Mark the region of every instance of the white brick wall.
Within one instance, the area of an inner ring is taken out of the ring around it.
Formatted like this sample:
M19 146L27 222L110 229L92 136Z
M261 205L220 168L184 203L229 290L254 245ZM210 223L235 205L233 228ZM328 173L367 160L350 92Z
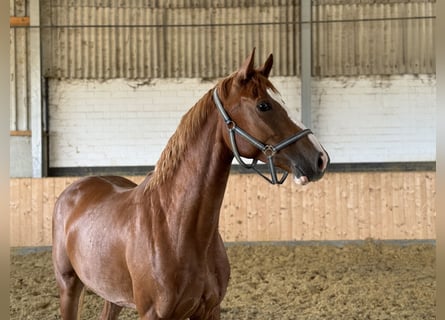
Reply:
M216 83L198 79L152 80L148 83L118 79L103 82L95 81L67 81L51 80L49 84L50 140L50 167L154 165L167 141L175 129L182 115ZM388 78L377 77L345 78L329 78L313 81L313 129L330 154L333 162L435 161L435 78L428 76L396 76ZM300 79L279 77L271 79L281 93L289 108L299 117L300 113Z
M333 162L383 162L406 161L435 161L435 155L436 97L435 92L436 84L435 77L429 76L406 76L343 78L327 78L314 82L313 95L314 122L313 126L315 131L331 155Z

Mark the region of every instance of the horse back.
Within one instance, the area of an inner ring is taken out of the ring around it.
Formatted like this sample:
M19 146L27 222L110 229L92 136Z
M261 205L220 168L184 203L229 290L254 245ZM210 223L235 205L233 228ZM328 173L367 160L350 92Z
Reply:
M62 224L65 225L67 219L74 214L79 215L98 205L104 206L108 205L114 208L118 207L120 203L131 201L129 194L137 185L128 179L118 176L90 176L78 180L74 182L61 193L56 202L54 212L54 217L55 227Z

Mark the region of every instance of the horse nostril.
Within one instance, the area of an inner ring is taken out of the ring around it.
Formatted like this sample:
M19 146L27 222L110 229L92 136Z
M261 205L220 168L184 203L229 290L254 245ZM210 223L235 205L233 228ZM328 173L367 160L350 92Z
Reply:
M321 151L318 157L317 164L317 168L322 172L326 169L327 161L326 157L325 156Z

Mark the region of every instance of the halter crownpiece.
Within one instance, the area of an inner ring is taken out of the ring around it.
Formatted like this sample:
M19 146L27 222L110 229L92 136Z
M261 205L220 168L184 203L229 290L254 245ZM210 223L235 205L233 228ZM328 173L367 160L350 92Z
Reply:
M273 158L276 153L307 135L313 132L309 129L305 129L273 146L264 144L253 137L245 131L237 126L227 113L220 100L217 91L217 87L213 91L213 98L217 108L224 120L227 126L234 155L240 165L245 168L254 170L265 179L272 184L282 184L285 180L287 178L288 172L284 171L280 179L278 179L276 169L273 163ZM235 134L237 133L250 143L262 151L267 158L267 164L272 178L266 176L256 168L258 159L253 159L250 164L244 162L241 158L236 143Z

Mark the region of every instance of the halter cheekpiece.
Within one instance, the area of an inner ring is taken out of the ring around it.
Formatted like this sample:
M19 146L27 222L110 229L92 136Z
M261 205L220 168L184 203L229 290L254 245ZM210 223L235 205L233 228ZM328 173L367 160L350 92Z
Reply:
M237 126L235 122L231 119L225 110L220 100L217 91L217 87L213 91L213 98L219 112L225 121L229 134L233 152L235 157L240 165L245 168L254 170L265 179L272 184L282 184L288 176L288 172L284 171L280 179L277 177L277 171L273 162L273 158L276 153L293 143L299 140L307 135L313 132L309 129L305 129L273 146L271 145L265 145ZM262 151L267 158L267 163L271 176L270 178L263 174L256 167L258 160L254 158L250 164L244 162L239 153L236 143L235 134L237 133L250 143Z

